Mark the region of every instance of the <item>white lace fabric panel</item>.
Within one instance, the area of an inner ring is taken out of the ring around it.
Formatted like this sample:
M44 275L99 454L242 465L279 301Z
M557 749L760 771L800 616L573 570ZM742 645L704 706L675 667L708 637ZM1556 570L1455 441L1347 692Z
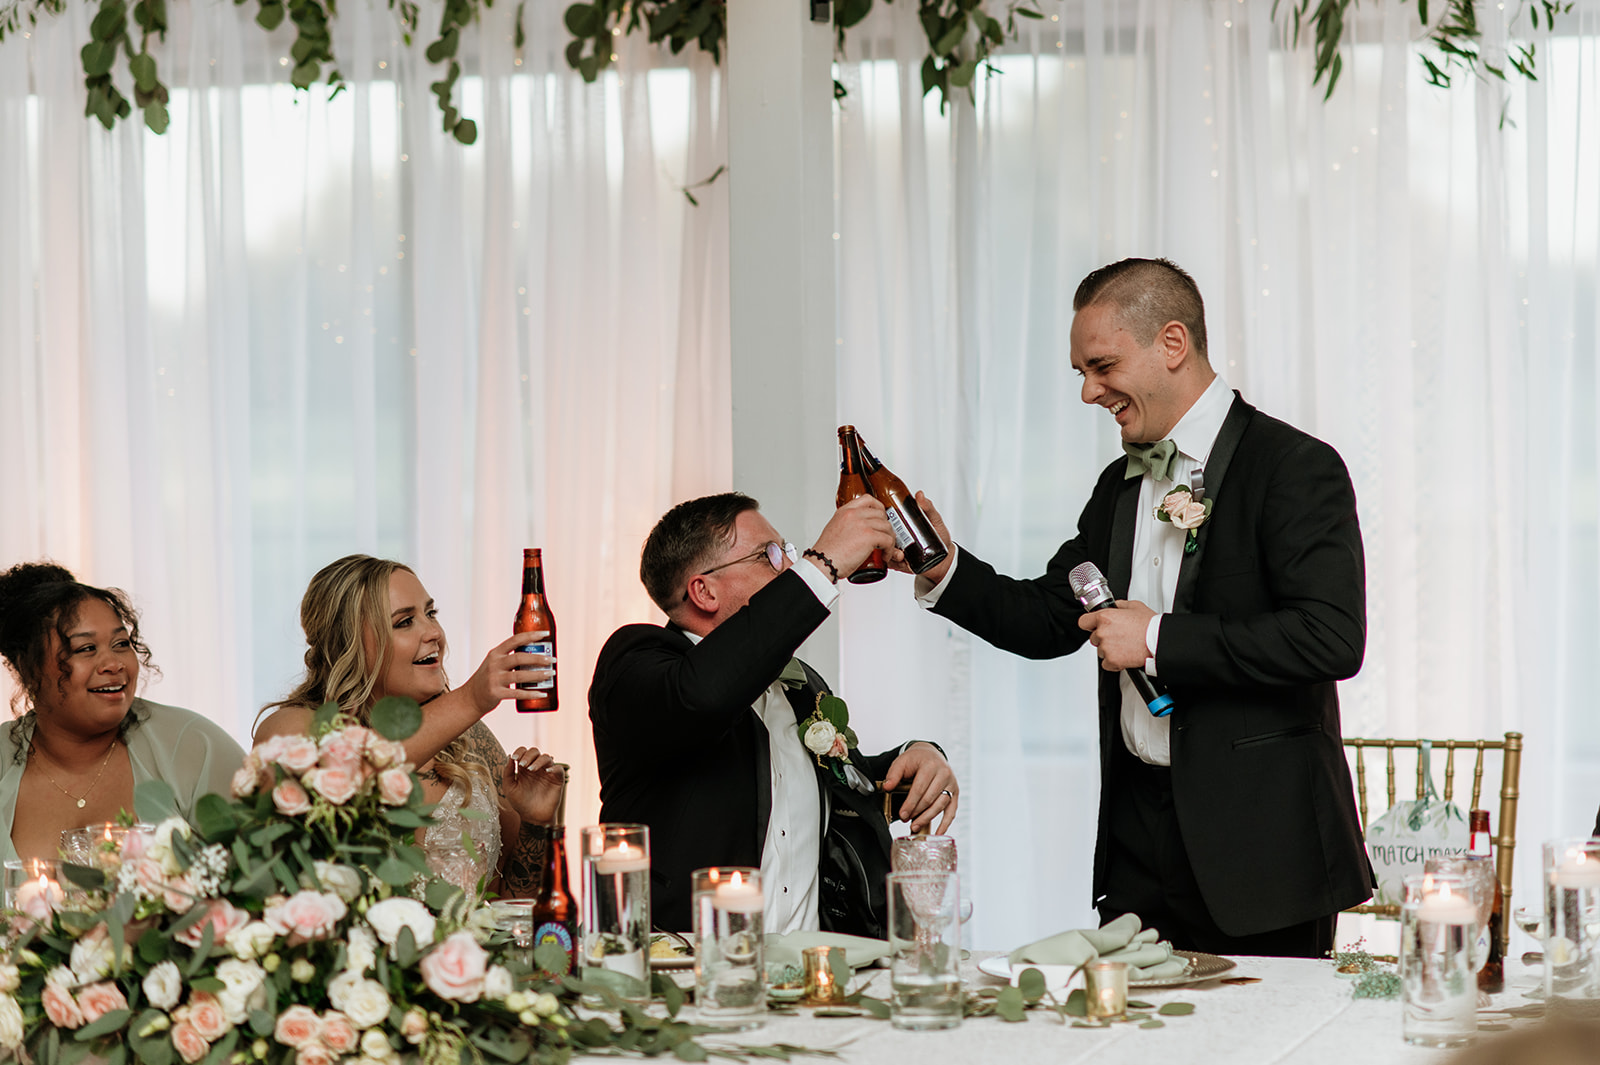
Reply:
M498 805L492 788L477 778L469 778L471 787L470 800L462 781L453 782L434 810L434 824L425 831L423 846L430 868L438 875L470 892L477 891L480 880L492 880L500 858L501 844ZM462 814L464 808L486 815L478 819L469 819ZM477 854L476 858L469 852L464 839L469 834Z

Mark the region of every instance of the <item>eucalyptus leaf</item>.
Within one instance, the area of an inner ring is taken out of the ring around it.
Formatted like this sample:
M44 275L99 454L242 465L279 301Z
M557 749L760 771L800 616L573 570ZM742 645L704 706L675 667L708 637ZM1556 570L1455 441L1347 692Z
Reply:
M273 1L262 4L256 18L256 22L264 29L269 32L277 29L285 17L285 9L283 4Z
M170 818L180 816L176 796L172 787L163 780L147 780L137 785L134 790L135 813L139 821L151 824L158 824Z
M139 89L146 92L152 91L156 82L157 68L155 60L147 52L142 52L129 59L129 69Z
M1071 991L1062 1007L1063 1011L1067 1014L1076 1017L1086 1017L1087 1013L1085 992L1081 987Z
M1024 1000L1030 1005L1037 1003L1044 996L1046 989L1046 982L1042 971L1037 968L1030 967L1025 969L1019 974L1016 985Z
M1010 1022L1020 1022L1025 1020L1026 1005L1022 992L1015 986L1009 986L1002 989L996 1001L996 1013L1004 1020Z
M1157 1011L1162 1016L1180 1016L1192 1014L1195 1008L1194 1004L1185 1002L1171 1002L1161 1005Z

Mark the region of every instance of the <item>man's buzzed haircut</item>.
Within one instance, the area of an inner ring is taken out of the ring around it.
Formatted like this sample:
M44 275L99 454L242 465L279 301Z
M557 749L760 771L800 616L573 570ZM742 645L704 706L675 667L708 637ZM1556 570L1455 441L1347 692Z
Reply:
M669 616L680 605L687 580L711 565L711 560L730 545L735 537L734 525L739 514L760 508L756 500L739 492L727 492L698 498L678 504L659 520L646 539L641 554L640 579L653 601Z
M1098 268L1086 276L1075 293L1073 307L1075 312L1100 304L1110 304L1117 309L1119 321L1141 346L1149 346L1166 323L1178 321L1188 329L1194 350L1209 362L1203 300L1197 285L1189 274L1170 260L1130 258Z

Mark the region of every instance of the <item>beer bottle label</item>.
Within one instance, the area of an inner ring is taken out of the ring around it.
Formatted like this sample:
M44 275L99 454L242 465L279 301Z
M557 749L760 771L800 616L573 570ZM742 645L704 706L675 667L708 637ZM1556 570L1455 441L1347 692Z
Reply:
M546 943L554 943L568 954L568 971L554 975L566 975L570 970L570 960L574 942L571 930L560 922L548 921L538 925L534 932L533 941L534 950Z
M549 642L537 642L519 646L515 649L520 652L548 655L554 655L554 644ZM555 687L555 680L553 676L545 680L515 685L520 690L536 690L551 689Z
M903 551L910 545L914 543L914 538L895 508L886 508L886 514L895 536L897 547Z

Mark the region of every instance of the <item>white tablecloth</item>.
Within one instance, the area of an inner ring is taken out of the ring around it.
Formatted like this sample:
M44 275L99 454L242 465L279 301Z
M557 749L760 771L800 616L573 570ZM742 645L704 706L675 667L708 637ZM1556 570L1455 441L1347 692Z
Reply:
M1193 1014L1163 1018L1166 1027L1148 1030L1121 1023L1101 1030L1065 1027L1054 1012L1030 1011L1023 1023L1009 1023L993 1017L965 1020L957 1029L935 1032L908 1032L895 1029L887 1020L815 1018L803 1009L798 1017L772 1017L764 1027L738 1037L746 1043L786 1043L838 1050L838 1060L851 1065L987 1065L1018 1062L1147 1065L1154 1063L1226 1063L1233 1065L1397 1065L1447 1062L1451 1052L1408 1046L1401 1040L1400 1001L1353 1000L1350 981L1336 976L1330 961L1240 957L1236 969L1224 975L1259 977L1260 983L1233 986L1214 981L1197 987L1132 991L1131 998L1153 1003L1188 1002L1196 1005ZM1514 961L1506 965L1510 989L1494 999L1494 1005L1528 1005L1521 992L1537 983L1537 973ZM888 999L888 973L866 969L858 979L873 973L869 994ZM973 988L1001 984L968 964L962 978Z

